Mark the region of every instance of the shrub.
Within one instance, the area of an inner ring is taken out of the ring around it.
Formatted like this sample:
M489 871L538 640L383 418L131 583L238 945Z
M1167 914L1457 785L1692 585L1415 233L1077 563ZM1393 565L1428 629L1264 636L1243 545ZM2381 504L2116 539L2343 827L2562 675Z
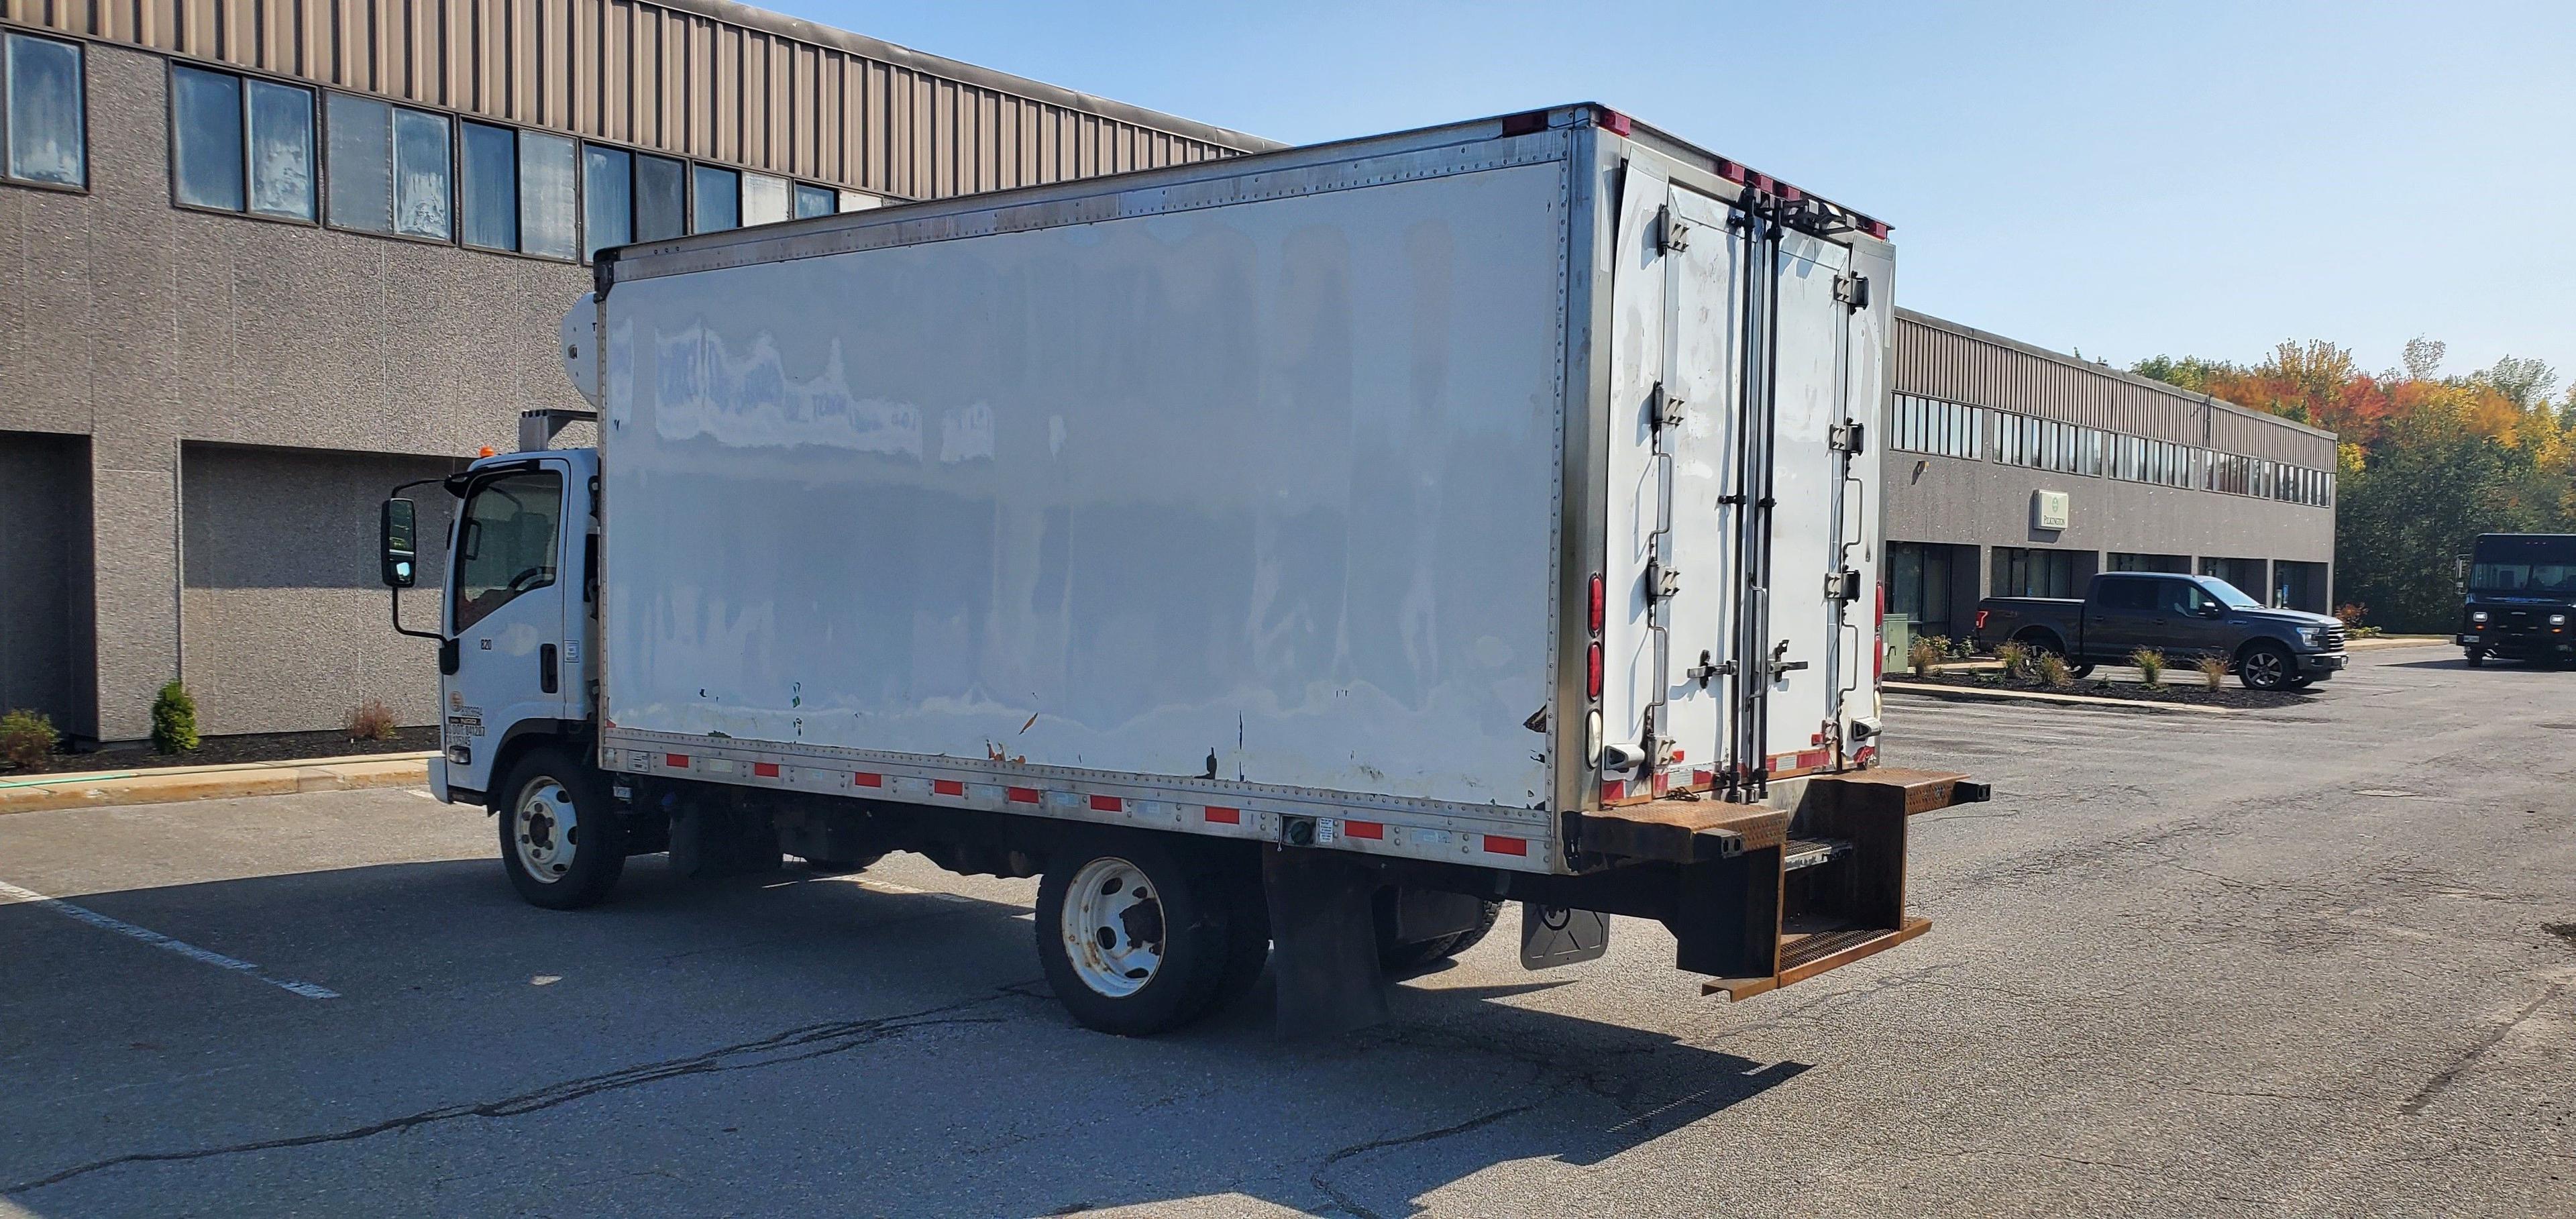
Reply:
M172 680L162 687L151 708L152 731L151 738L156 751L166 755L193 751L200 743L194 698L180 681Z
M2167 666L2167 659L2162 651L2154 648L2141 647L2134 650L2129 656L2130 663L2141 671L2145 679L2144 686L2153 689L2162 688L2161 677Z
M2063 657L2053 652L2039 654L2036 664L2037 674L2042 682L2053 688L2062 688L2072 683L2071 668Z
M30 768L40 764L53 752L59 741L59 735L47 716L31 710L17 709L0 716L0 759L23 768Z
M2335 608L2334 615L2349 629L2359 628L2368 614L2368 605L2360 603L2346 603Z
M2226 660L2215 656L2204 656L2194 661L2194 667L2203 677L2207 689L2214 692L2221 689L2228 667Z
M1908 650L1908 665L1916 677L1926 677L1938 672L1943 655L1942 641L1936 637L1914 639Z
M345 718L346 731L351 740L386 741L394 738L398 725L395 714L379 700L370 699L350 709Z
M2018 641L2007 641L1997 647L1996 654L2005 675L2016 680L2028 678L2031 674L2032 650Z

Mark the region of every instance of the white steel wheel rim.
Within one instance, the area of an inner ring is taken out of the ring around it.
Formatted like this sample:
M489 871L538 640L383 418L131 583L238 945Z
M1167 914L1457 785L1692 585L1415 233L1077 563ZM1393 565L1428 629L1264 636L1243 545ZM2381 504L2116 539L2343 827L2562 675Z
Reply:
M578 817L572 795L559 779L541 775L524 786L513 807L512 841L523 871L540 883L553 884L569 873L578 851Z
M1069 881L1059 921L1065 951L1077 976L1091 990L1111 998L1127 998L1147 986L1159 971L1165 949L1166 923L1158 887L1135 865L1121 858L1101 857L1086 863Z

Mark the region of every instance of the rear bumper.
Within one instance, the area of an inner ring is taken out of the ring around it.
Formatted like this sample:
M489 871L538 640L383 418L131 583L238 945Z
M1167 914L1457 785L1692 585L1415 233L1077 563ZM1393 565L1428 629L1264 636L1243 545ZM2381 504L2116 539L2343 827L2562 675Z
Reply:
M1708 801L1665 800L1587 813L1581 824L1579 848L1670 869L1664 882L1641 876L1618 886L1617 900L1594 905L1571 891L1562 905L1658 918L1675 934L1678 967L1710 977L1703 990L1741 1000L1795 983L1905 943L1929 930L1930 921L1905 915L1909 820L1913 815L1990 798L1990 788L1956 773L1871 769L1808 779L1793 809Z
M2529 633L2498 633L2494 634L2464 634L2457 637L2458 644L2464 648L2481 650L2496 654L2512 656L2541 655L2576 655L2576 639L2564 635Z

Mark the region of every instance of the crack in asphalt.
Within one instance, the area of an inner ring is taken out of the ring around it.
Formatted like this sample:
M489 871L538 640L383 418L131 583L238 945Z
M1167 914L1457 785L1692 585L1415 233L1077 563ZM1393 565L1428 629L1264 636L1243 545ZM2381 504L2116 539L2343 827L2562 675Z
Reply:
M2409 1116L2417 1115L2437 1096L2451 1085L2470 1065L2490 1051L2546 1004L2567 990L2569 983L2559 983L2549 987L2527 1004L2509 1021L2494 1027L2482 1038L2429 1080L2408 1100L2400 1106L2399 1113Z
M1407 1135L1383 1138L1355 1144L1330 1153L1321 1160L1311 1174L1310 1182L1331 1200L1333 1208L1359 1219L1385 1219L1380 1213L1366 1207L1334 1185L1329 1178L1329 1170L1341 1161L1372 1151L1393 1147L1420 1144L1469 1132L1536 1109L1541 1101L1531 1102L1491 1111L1455 1124Z
M496 1100L443 1106L345 1129L182 1151L129 1153L68 1167L51 1174L0 1188L0 1197L20 1195L127 1164L182 1162L265 1151L363 1140L382 1134L467 1118L508 1118L552 1108L599 1094L683 1077L765 1068L827 1057L925 1029L1000 1022L998 1018L956 1014L1008 998L1027 997L1028 982L1016 982L972 998L892 1016L804 1025L764 1037L696 1053L563 1081Z

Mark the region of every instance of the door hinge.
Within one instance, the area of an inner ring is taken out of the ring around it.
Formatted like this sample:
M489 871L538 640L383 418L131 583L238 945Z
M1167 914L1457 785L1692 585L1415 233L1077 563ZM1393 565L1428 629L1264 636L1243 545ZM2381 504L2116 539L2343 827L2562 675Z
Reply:
M1740 493L1730 493L1719 497L1717 501L1720 505L1736 506L1746 503L1746 496Z
M1837 301L1855 310L1866 309L1870 301L1870 285L1867 277L1856 274L1837 275L1834 284L1834 294Z
M1829 446L1834 450L1857 456L1864 452L1865 438L1865 425L1857 421L1849 421L1829 429Z
M1658 235L1659 249L1664 253L1681 252L1688 248L1690 224L1679 215L1671 205L1667 204L1660 211L1658 221Z
M1837 600L1848 603L1859 599L1861 589L1860 572L1856 570L1846 569L1826 574L1825 580L1825 597L1830 600Z
M1645 575L1645 589L1649 600L1665 600L1677 595L1679 586L1679 573L1677 569L1664 565L1659 559L1649 559Z
M1653 423L1658 430L1676 428L1683 422L1685 405L1683 396L1668 389L1660 380L1653 387L1652 393Z

